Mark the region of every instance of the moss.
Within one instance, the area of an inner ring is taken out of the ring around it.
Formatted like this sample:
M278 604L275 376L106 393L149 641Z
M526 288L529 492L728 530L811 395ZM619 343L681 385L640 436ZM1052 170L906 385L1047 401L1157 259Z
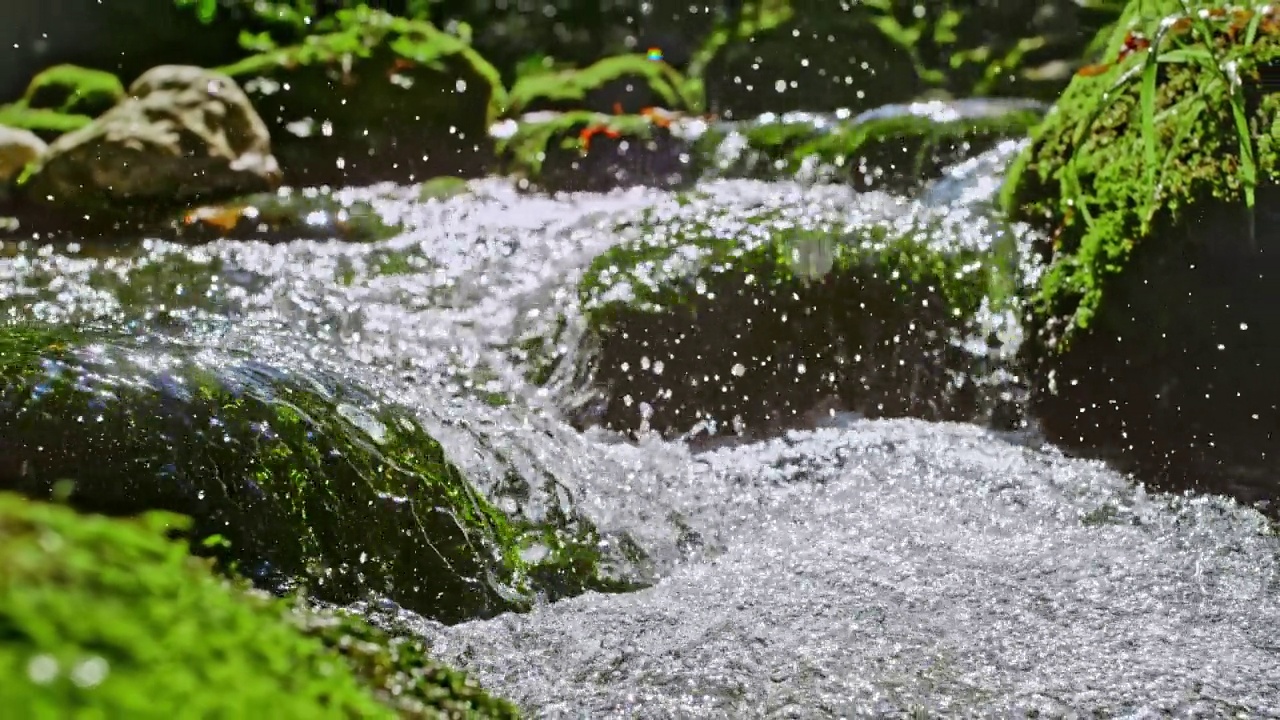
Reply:
M723 176L768 179L790 178L805 169L829 180L841 180L860 188L876 186L903 190L936 176L949 164L984 151L1004 140L1026 136L1041 121L1042 113L1036 108L1014 105L978 116L949 118L957 114L940 102L935 113L917 114L911 111L841 120L819 115L786 120L773 115L761 120L728 126L737 136L731 144L735 151L726 155L710 146L723 142L724 135L710 135L699 143L700 162L710 165L713 173Z
M68 508L34 502L0 492L0 669L7 681L0 685L0 703L19 717L111 717L248 716L267 706L279 717L515 717L513 708L484 694L461 675L429 661L414 644L393 641L354 618L297 617L285 603L250 592L211 573L206 563L188 556L184 545L165 536L187 524L181 517L152 513L130 521L78 514Z
M0 331L0 489L18 489L34 497L50 497L60 479L74 479L70 502L86 510L128 514L155 508L196 517L196 540L216 534L231 540L230 554L218 553L273 590L300 583L323 600L342 603L381 593L422 614L449 622L527 607L533 592L558 593L610 586L591 569L558 578L555 590L530 581L542 562L557 566L561 557L579 557L597 547L595 528L565 507L551 529L545 519L505 514L462 475L441 446L413 417L330 375L287 372L243 358L23 325ZM526 562L521 553L540 547L542 560Z
M512 112L592 110L599 112L612 112L614 101L623 107L621 113L636 113L648 106L659 106L673 110L695 110L701 107L701 100L687 89L687 82L678 71L663 62L650 60L644 55L623 55L603 59L586 68L539 73L521 78L512 89L510 104ZM638 89L615 88L617 97L608 94L609 87L622 84L641 85Z
M108 72L64 64L48 68L34 77L30 83L23 98L27 107L34 109L47 109L70 115L79 115L95 117L104 113L126 97L126 91L120 79Z
M589 111L580 110L554 114L547 117L518 123L515 132L499 141L498 152L506 171L529 178L537 178L547 158L564 151L583 153L589 149L590 139L584 140L583 131L593 127L603 136L616 135L632 139L646 140L652 137L654 126L648 117L637 115L610 115Z
M1280 27L1272 20L1263 21L1253 45L1245 45L1248 24L1229 13L1207 22L1213 34L1207 46L1193 23L1174 23L1157 52L1162 59L1155 79L1150 128L1144 127L1143 70L1147 52L1119 56L1131 29L1152 39L1164 17L1180 18L1182 3L1175 0L1149 4L1152 15L1142 16L1143 2L1132 2L1109 40L1103 71L1077 76L1008 175L1001 199L1010 214L1038 225L1053 238L1038 249L1048 265L1030 299L1039 330L1057 324L1046 340L1052 346L1065 350L1074 334L1087 329L1106 301L1107 287L1140 251L1169 252L1168 247L1157 250L1152 243L1188 217L1193 208L1214 202L1242 202L1247 191L1230 85L1214 67L1234 67L1247 84L1266 65L1280 59ZM1274 121L1280 99L1243 90L1239 96L1260 183L1275 183L1277 172L1275 148L1280 129ZM1197 52L1211 58L1209 68L1191 59ZM1148 139L1152 140L1154 163L1146 162ZM1214 8L1214 2L1191 2L1194 8Z
M78 130L92 122L93 118L83 115L67 114L59 111L46 109L33 109L27 106L23 100L0 107L0 125L28 130L47 141L52 141L64 134Z
M243 85L263 118L272 126L273 148L289 182L296 185L345 184L392 180L410 181L441 174L476 174L486 156L487 128L506 106L507 100L498 72L461 38L447 33L424 21L394 16L363 7L338 11L321 29L326 31L303 39L298 45L264 51L221 69Z

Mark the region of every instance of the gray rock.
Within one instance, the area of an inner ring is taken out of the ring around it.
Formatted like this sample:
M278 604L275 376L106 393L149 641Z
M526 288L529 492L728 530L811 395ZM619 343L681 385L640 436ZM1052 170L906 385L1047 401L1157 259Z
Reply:
M46 143L30 131L0 125L0 187L7 186L17 178L28 164L35 160L47 150Z
M271 150L269 131L239 86L227 75L196 67L171 65L153 68L134 81L127 99L83 129L64 135L52 144L29 184L31 198L67 207L102 209L132 205L162 205L270 190L280 185L280 171Z

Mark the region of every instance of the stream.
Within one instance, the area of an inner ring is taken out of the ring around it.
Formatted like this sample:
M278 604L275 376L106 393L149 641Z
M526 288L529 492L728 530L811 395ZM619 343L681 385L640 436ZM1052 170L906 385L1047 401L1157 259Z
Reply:
M501 179L474 180L460 196L423 199L417 187L378 186L337 192L363 201L402 230L379 242L223 240L197 245L151 239L110 246L9 240L0 247L0 311L12 319L81 324L273 367L332 377L411 412L470 478L500 475L508 465L529 476L554 478L604 535L641 547L645 561L618 571L644 588L614 595L592 592L483 620L443 625L375 597L357 604L384 625L425 636L437 657L464 669L538 718L794 718L967 716L1280 717L1280 541L1260 513L1223 496L1160 493L1094 461L1070 458L1039 438L1033 421L1013 430L907 418L870 419L832 407L760 435L668 438L577 428L565 414L565 388L528 382L520 343L582 313L576 288L592 259L619 241L615 222L638 213L698 213L698 207L773 207L797 217L831 217L848 224L928 218L953 244L989 244L1014 232L993 218L992 199L1019 144L1012 141L962 164L909 196L796 181L704 180L691 192L632 188L597 194L532 195Z

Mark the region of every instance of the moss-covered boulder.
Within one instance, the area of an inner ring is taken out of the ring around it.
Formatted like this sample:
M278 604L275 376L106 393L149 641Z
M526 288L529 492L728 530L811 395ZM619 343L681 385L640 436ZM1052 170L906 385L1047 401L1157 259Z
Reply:
M1272 336L1279 274L1280 218L1275 212L1280 101L1275 67L1280 58L1280 25L1274 15L1192 1L1190 17L1179 0L1132 4L1111 38L1104 61L1076 77L1008 177L1003 201L1013 214L1039 227L1044 234L1033 250L1042 264L1029 291L1027 355L1039 388L1037 404L1049 433L1074 448L1118 458L1155 476L1188 483L1225 476L1262 493L1280 458L1280 439L1273 427L1280 394L1267 370L1280 360Z
M656 111L641 115L610 115L588 111L573 111L564 113L546 112L532 114L496 125L490 132L496 137L500 166L504 172L519 178L532 187L550 191L601 191L633 185L676 187L692 179L689 136L681 131L680 122L675 116Z
M888 103L905 102L931 90L963 97L994 94L1051 98L1066 84L1093 34L1113 20L1119 8L1110 0L1095 2L1020 0L993 2L966 0L930 3L901 0L865 0L853 4L820 0L760 0L746 4L735 23L721 28L709 39L702 65L690 71L705 82L709 109L731 119L742 119L770 111L851 109L854 113Z
M893 220L891 198L883 198L884 218L842 214L837 189L829 189L827 201L767 196L758 201L685 196L671 206L648 210L617 225L621 243L595 259L579 285L581 316L565 319L560 336L524 345L537 380L553 387L579 425L601 424L624 432L647 428L669 435L686 432L757 434L794 425L815 407L835 405L870 415L974 420L985 417L991 408L981 385L987 356L964 349L961 341L987 342L980 316L1009 298L1010 266L994 248L965 247L929 224Z
M690 90L687 80L677 71L663 61L639 53L601 59L589 67L531 74L522 77L510 90L510 108L512 112L564 111L587 110L601 113L636 114L647 108L658 107L674 111L698 110L702 100Z
M347 185L389 180L405 182L441 175L474 175L486 169L493 156L487 129L505 105L505 92L495 69L462 39L428 23L364 8L339 11L321 28L324 32L305 38L300 44L259 53L222 69L243 84L257 109L270 125L274 147L289 185Z
M81 129L59 137L32 167L21 188L28 201L89 223L110 224L120 217L167 208L185 202L216 199L275 188L280 179L266 127L234 80L216 72L188 66L160 66L145 73L130 87L130 98Z
M1002 141L1026 137L1043 116L1042 106L1030 101L969 100L965 101L936 101L886 106L854 116L848 114L770 113L751 120L713 124L697 138L692 153L704 176L769 180L803 178L812 181L839 182L861 189L909 191L938 176L945 167L986 151Z
M553 597L614 586L596 573L598 538L592 525L558 500L556 521L501 511L453 466L444 448L410 415L346 381L320 372L289 371L235 354L28 326L0 329L0 486L42 499L56 493L59 481L70 480L69 501L78 508L118 515L160 508L195 518L194 541L220 536L230 541L230 550L211 549L269 589L300 585L317 598L340 603L380 596L448 623L527 606L535 592ZM524 506L538 506L540 487L525 489Z
M391 638L352 616L292 610L288 604L246 590L210 572L209 564L189 556L184 545L167 536L186 527L186 518L157 513L130 520L81 515L68 508L31 501L9 493L0 493L0 666L6 681L0 685L0 703L17 717L100 717L249 716L268 706L280 717L434 718L439 717L515 718L515 708L486 694L463 675L429 660L416 642Z

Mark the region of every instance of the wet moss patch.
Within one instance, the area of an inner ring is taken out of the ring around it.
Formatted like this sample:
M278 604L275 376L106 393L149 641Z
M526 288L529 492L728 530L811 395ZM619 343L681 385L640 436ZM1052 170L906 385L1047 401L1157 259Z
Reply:
M186 519L157 512L130 520L78 514L68 508L35 502L0 492L0 652L0 669L8 680L0 686L0 703L23 718L80 715L156 717L188 714L242 716L270 706L274 712L293 717L516 717L514 707L490 697L459 673L430 661L415 642L394 640L353 617L292 611L286 603L249 592L211 572L207 564L189 556L184 545L166 536L187 527Z

